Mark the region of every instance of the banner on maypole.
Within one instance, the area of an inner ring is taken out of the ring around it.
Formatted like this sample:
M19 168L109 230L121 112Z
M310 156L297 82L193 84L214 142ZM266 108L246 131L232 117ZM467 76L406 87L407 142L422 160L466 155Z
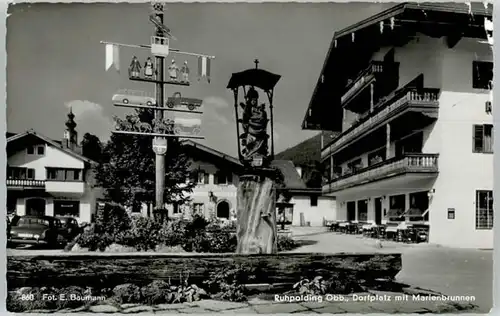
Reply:
M199 80L204 77L206 77L208 82L209 84L210 82L210 78L211 62L211 58L210 58L206 56L199 56L198 59L198 74Z
M114 44L106 44L106 51L105 70L107 71L113 66L119 73L120 69L119 50L119 46Z

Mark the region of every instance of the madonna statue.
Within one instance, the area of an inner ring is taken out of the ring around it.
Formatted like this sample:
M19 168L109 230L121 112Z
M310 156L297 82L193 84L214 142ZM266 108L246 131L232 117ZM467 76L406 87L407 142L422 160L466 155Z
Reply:
M268 121L267 114L264 103L260 104L258 102L259 94L252 86L246 94L246 103L240 103L240 105L243 109L242 121L243 133L244 134L240 135L242 148L241 153L245 160L250 160L255 156L266 157L268 154L268 146L267 141L269 136L267 133L267 127Z

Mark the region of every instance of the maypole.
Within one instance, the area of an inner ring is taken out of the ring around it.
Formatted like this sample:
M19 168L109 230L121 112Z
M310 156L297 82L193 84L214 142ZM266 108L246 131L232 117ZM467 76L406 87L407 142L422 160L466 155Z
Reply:
M121 107L127 107L154 110L154 120L151 125L146 122L129 122L123 121L117 122L115 133L152 137L153 149L155 156L155 211L165 210L164 194L165 190L165 157L168 147L168 139L178 138L195 139L204 139L200 134L201 128L201 110L202 100L184 97L177 91L170 98L165 97L165 86L191 86L189 77L190 71L186 60L180 69L173 58L168 70L168 78L165 72L165 58L172 53L177 55L194 56L198 58L198 72L199 78L205 77L210 83L210 63L216 57L203 54L186 52L170 47L170 40L175 39L168 27L164 25L164 4L159 2L153 2L149 20L154 26L150 45L135 45L101 41L101 44L106 44L106 71L114 66L118 72L120 68L119 49L123 47L149 49L154 57L154 64L150 57L145 62L143 68L135 55L128 70L130 81L136 81L154 83L155 87L154 97L147 94L129 91L121 91L113 96L113 105ZM184 113L184 118L174 115L167 117L167 112L174 113Z

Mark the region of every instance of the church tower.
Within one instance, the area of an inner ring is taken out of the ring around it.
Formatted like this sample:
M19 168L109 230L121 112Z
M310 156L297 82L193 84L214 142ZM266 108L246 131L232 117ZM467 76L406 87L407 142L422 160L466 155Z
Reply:
M72 112L72 110L70 107L70 111L67 115L68 119L65 124L66 128L64 132L64 137L62 143L63 147L68 148L74 151L78 151L78 134L76 130L75 129L77 125L75 121L74 120L75 116Z

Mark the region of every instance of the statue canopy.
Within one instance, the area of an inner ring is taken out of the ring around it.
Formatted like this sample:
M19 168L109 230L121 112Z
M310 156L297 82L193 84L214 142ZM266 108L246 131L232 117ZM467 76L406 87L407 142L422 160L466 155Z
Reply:
M256 69L250 69L237 73L233 73L229 81L227 88L233 90L243 86L252 86L257 87L265 91L273 90L275 86L281 77L281 76L262 69Z

